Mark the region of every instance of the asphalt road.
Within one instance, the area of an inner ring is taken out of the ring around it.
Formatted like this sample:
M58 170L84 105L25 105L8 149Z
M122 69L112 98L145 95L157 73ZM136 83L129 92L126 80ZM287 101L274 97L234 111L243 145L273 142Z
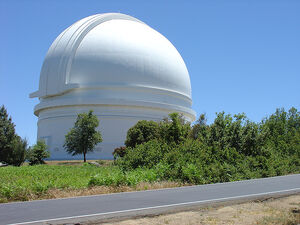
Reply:
M293 193L300 192L300 174L292 175L268 178L234 182L184 187L145 191L111 194L71 198L48 200L40 200L28 202L6 203L0 205L0 224L33 224L48 223L53 224L88 221L103 218L108 218L132 215L136 215L142 213L160 212L167 209L179 207L186 207L195 206L222 201L237 200L246 198L251 199L264 196Z

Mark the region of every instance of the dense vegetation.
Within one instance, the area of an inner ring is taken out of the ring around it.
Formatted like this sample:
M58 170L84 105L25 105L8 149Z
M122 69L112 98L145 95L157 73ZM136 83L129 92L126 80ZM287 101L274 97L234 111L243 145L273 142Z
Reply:
M232 115L222 112L217 114L216 118L212 124L207 125L205 115L201 114L199 119L193 127L185 123L183 119L176 113L170 114L169 118L156 124L152 121L141 121L128 131L126 143L126 153L121 157L117 157L116 164L124 171L133 170L139 168L153 169L157 174L160 179L171 180L177 180L190 183L199 184L231 181L245 179L265 177L300 172L300 115L295 108L291 108L287 113L284 109L277 109L275 113L264 119L259 123L252 122L243 114ZM148 132L145 136L143 132Z
M295 108L291 108L288 112L283 109L277 109L275 113L257 123L250 121L244 114L230 115L223 112L217 114L213 124L207 124L205 115L201 115L196 123L192 126L184 121L183 117L175 113L171 114L161 122L145 121L140 121L127 132L126 147L117 148L114 152L115 162L107 166L98 167L86 164L74 166L66 165L42 165L15 167L11 166L0 168L0 202L41 198L47 197L49 191L54 189L66 190L87 189L93 186L108 186L112 187L125 186L135 186L142 182L150 183L162 181L173 181L192 184L202 184L281 175L300 172L300 114ZM43 163L43 158L47 156L45 143L38 143L26 152L30 164ZM6 112L2 123L11 128L15 127ZM16 153L15 160L19 157L24 161L23 153L19 155L17 148L10 148L15 153L9 153L10 157ZM8 139L1 134L2 146L10 146L2 144ZM26 149L28 145L23 145L18 149ZM7 149L1 148L1 154ZM14 134L17 140L22 140Z

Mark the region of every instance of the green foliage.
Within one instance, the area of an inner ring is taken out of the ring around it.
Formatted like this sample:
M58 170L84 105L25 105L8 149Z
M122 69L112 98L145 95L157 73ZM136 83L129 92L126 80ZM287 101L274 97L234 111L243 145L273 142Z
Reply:
M163 134L164 139L169 143L174 143L178 144L183 141L187 138L190 132L190 124L186 123L185 122L182 116L177 113L171 113L170 115L169 113L170 122L164 123L166 124L160 123L162 128L161 134Z
M44 159L50 157L50 153L47 150L48 147L47 146L44 141L39 140L31 149L30 148L27 154L27 158L29 162L29 165L32 165L45 164Z
M28 144L26 139L22 139L18 136L16 136L12 144L13 148L14 149L10 152L10 156L7 162L10 165L17 166L21 166L24 162L26 159L26 155L28 151Z
M164 151L169 147L166 143L162 143L154 138L154 140L150 140L150 141L143 144L137 145L136 148L127 148L127 151L125 156L116 160L116 164L118 165L125 171L129 169L135 169L140 167L151 168L155 165L160 161ZM121 159L123 160L118 160Z
M31 195L38 195L36 196L44 195L50 189L66 189L70 190L75 189L80 189L88 187L88 184L91 177L99 173L111 173L115 173L120 170L115 167L96 167L91 165L75 166L71 166L65 165L61 166L45 164L41 165L14 167L10 166L1 168L0 185L0 202L4 202L14 200L19 200L24 201L29 199Z
M12 144L15 138L15 127L10 116L9 118L6 110L4 106L1 106L0 111L0 160L5 162L10 152L13 148L12 149Z
M169 118L159 123L160 136L156 139L147 141L128 149L125 157L116 159L116 164L124 171L128 171L140 168L154 169L160 179L167 180L174 180L178 181L198 184L231 181L288 174L293 173L300 172L300 118L299 113L295 108L291 108L287 113L282 109L277 109L275 113L265 119L260 123L251 122L244 114L239 114L232 116L223 112L217 114L213 124L207 125L205 115L201 114L199 119L193 127L184 123L178 114L170 114Z
M290 156L295 154L300 156L300 113L295 108L291 108L287 113L284 109L277 109L276 112L269 117L264 119L261 126L262 131L263 130L270 135L267 136L267 146L270 148L275 148L281 152L282 154L286 154Z
M82 189L97 185L116 186L125 185L134 186L141 182L154 182L158 180L158 176L155 170L151 169L139 169L123 173L117 166L97 167L87 164L72 166L65 165L61 166L55 165L45 165L47 164L40 165L16 167L9 166L1 168L0 185L0 202L5 202L15 200L24 201L29 200L30 196L34 195L39 196L47 196L47 192L52 189L71 190L78 189Z
M153 121L140 120L135 126L134 126L129 129L127 133L127 137L125 143L126 147L130 147L134 148L136 145L144 143L157 138L159 137L159 127L157 123Z
M205 141L207 138L208 133L207 119L205 114L200 114L199 118L193 126L190 132L189 137L195 140L196 139L203 141Z
M126 154L122 157L117 157L114 164L118 166L97 167L87 164L80 166L53 166L45 165L1 168L0 185L0 202L11 200L27 200L29 195L44 195L51 188L70 189L84 188L96 185L116 186L125 185L134 186L141 182L153 182L161 180L179 181L185 183L202 184L233 181L239 180L281 175L300 172L300 113L293 107L287 112L283 109L279 109L260 123L255 123L248 120L244 114L239 114L232 116L222 112L217 115L215 121L207 126L205 115L201 115L198 121L192 128L179 117L175 115L158 123L158 136L149 139L144 138L142 143L126 148Z
M89 113L84 113L78 114L78 116L74 126L65 137L65 141L64 146L68 153L73 154L71 155L83 154L84 158L84 162L86 162L86 155L88 152L92 152L94 148L98 143L102 142L102 137L100 132L95 129L98 127L99 123L97 116L96 116L92 114L93 110L90 110Z
M188 137L191 130L190 124L185 122L182 115L176 113L172 113L161 122L158 123L153 121L149 121L143 120L138 122L138 123L128 130L126 139L125 143L126 147L134 148L141 144L143 144L153 140L159 140L159 142L164 142L170 144L178 144L183 141Z
M89 186L122 186L120 185L135 186L141 182L150 182L148 183L154 182L158 180L158 177L154 169L137 169L135 170L130 171L123 173L122 171L118 170L117 169L114 173L108 172L110 173L100 173L93 176L91 178L89 182Z
M10 165L19 166L25 161L25 156L27 149L27 142L25 139L21 139L15 132L15 126L12 121L11 117L8 117L7 111L4 106L1 106L0 111L0 162L4 162Z
M190 123L186 123L182 115L177 113L170 113L168 117L163 119L162 121L158 123L159 125L159 140L163 142L167 142L167 143L172 145L174 144L178 144L181 142L185 141L191 131Z
M113 154L114 158L114 160L120 157L124 157L126 153L126 147L124 146L120 146L122 147L115 148L112 154Z

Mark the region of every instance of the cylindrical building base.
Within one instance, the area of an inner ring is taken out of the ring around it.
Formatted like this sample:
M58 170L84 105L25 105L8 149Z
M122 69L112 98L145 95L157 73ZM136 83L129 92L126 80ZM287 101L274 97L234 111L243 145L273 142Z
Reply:
M50 159L54 160L75 159L82 159L82 155L73 156L67 153L63 146L65 140L65 136L74 125L78 114L92 110L93 110L93 114L97 116L99 120L99 126L97 129L101 131L103 142L96 146L93 152L87 154L87 159L113 159L112 151L116 148L124 145L128 129L136 124L140 120L151 120L158 121L169 115L170 111L153 108L125 106L69 106L67 107L60 107L41 110L39 114L38 127L38 139L44 140L47 145L51 155Z

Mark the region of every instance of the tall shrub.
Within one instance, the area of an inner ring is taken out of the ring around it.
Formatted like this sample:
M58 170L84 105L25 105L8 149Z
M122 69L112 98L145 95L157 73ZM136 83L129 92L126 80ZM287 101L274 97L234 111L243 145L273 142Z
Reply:
M157 122L153 121L140 120L142 121L138 121L137 124L132 127L128 130L127 135L125 142L126 147L130 147L134 148L136 145L144 143L149 141L155 139L159 138L159 127Z
M28 156L29 164L32 165L45 164L44 159L50 157L50 153L47 150L47 146L44 141L40 140L28 151Z

